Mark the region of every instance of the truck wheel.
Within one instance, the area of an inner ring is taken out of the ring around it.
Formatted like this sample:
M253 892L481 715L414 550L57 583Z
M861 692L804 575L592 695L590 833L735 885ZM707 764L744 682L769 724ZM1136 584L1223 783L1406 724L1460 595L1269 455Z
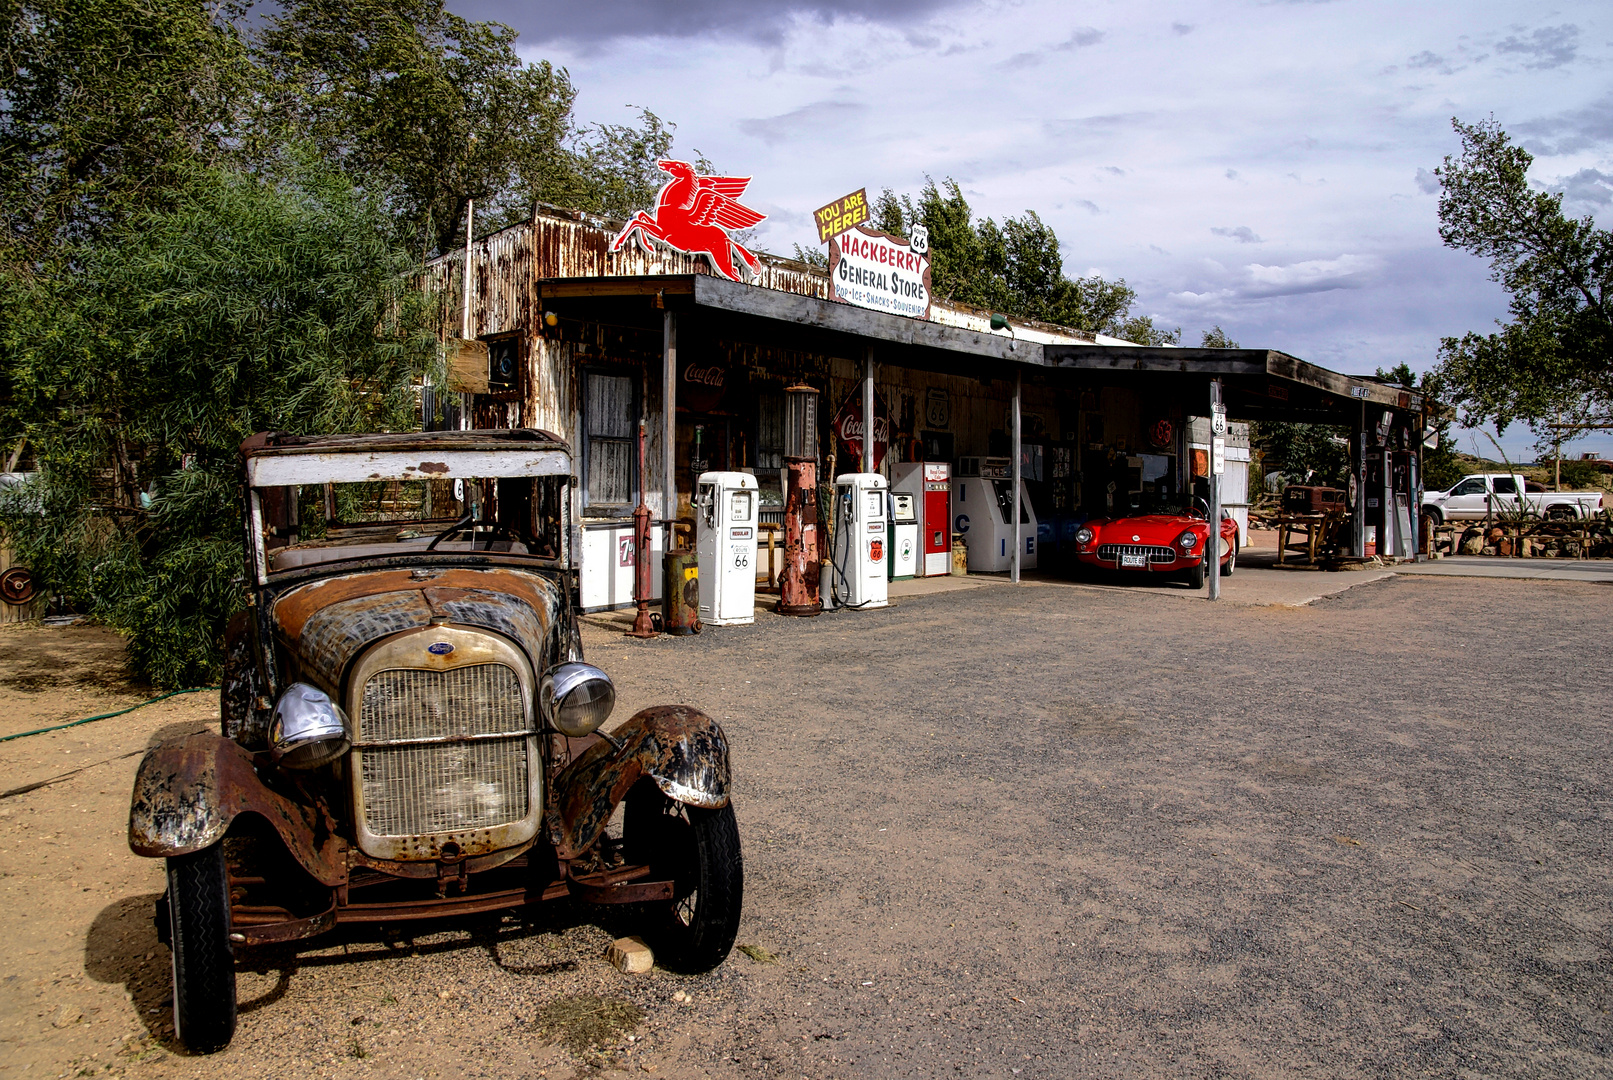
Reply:
M1565 521L1574 520L1576 517L1574 510L1568 507L1560 506L1547 508L1546 515L1546 519L1554 521Z
M673 880L674 890L672 901L646 905L644 936L662 967L675 972L698 973L712 970L726 959L735 941L742 907L743 867L736 821L731 805L718 809L693 808L669 799L646 777L628 794L623 833L630 861L647 863L652 869L652 880Z
M222 843L216 843L199 851L166 859L168 928L173 977L174 1021L179 1040L193 1053L210 1053L224 1048L231 1041L236 1023L236 979L230 935L229 881Z
M1444 516L1442 511L1437 506L1423 506L1422 514L1434 527L1438 527L1444 524Z
M1185 573L1185 579L1190 590L1199 590L1205 588L1206 578L1205 563L1201 560L1199 564L1188 569Z

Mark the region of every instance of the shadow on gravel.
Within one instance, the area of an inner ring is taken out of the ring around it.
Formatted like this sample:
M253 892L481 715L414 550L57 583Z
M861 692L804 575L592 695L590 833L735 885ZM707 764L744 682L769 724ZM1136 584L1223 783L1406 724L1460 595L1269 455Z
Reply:
M158 941L153 915L157 897L154 893L123 897L101 910L92 922L85 940L84 970L89 977L105 984L121 984L130 998L131 1005L149 1036L174 1053L183 1053L174 1038L171 1014L170 951Z

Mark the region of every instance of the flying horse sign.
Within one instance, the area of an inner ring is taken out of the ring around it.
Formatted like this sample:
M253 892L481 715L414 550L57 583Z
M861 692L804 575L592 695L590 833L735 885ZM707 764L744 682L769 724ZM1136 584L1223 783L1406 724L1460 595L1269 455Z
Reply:
M750 177L725 177L699 176L688 162L663 160L656 165L674 178L661 188L653 215L638 211L612 243L611 251L620 251L634 235L647 255L654 253L648 237L652 236L680 253L705 255L715 272L731 280L740 281L732 255L737 252L753 273L760 269L756 257L729 236L729 230L750 228L767 217L737 202L750 182Z

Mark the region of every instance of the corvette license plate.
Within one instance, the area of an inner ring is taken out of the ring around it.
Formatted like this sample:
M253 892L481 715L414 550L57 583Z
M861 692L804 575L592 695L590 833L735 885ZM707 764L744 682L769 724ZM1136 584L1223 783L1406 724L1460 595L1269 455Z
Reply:
M1147 564L1147 558L1146 554L1138 553L1122 553L1120 557L1120 566L1123 568L1146 568Z

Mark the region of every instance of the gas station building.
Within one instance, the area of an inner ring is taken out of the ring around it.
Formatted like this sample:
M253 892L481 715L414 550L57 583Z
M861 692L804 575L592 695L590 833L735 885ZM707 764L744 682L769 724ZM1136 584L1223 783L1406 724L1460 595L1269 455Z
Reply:
M1383 557L1415 558L1425 406L1419 393L1366 377L1339 374L1274 350L1142 347L1105 336L934 301L925 320L833 301L826 270L764 254L747 284L714 275L704 258L663 247L609 249L623 222L542 206L530 221L489 235L427 266L427 285L459 308L451 322L486 349L460 350L450 361L447 394L427 392L428 416L441 411L448 426L545 428L572 443L577 475L570 494L568 558L578 570L584 610L623 607L634 601L633 510L642 500L652 512L652 565L660 567L669 520L691 519L697 476L710 470L753 474L762 525L782 523L786 493L786 417L793 401L812 400L818 481L849 472L881 472L899 493L908 480L921 490L927 461L954 487L947 532L964 531L971 571L1031 569L1040 548L1056 549L1061 528L1126 507L1144 493L1198 491L1209 473L1208 420L1217 397L1230 421L1304 421L1343 425L1353 432L1353 552L1365 553L1369 532ZM979 499L1011 491L1016 474L1026 498L1030 541L1003 540L1000 560L991 560L981 522L999 516L957 504L973 478ZM1235 516L1248 499L1237 487L1236 423L1223 499ZM637 445L642 424L645 466Z

